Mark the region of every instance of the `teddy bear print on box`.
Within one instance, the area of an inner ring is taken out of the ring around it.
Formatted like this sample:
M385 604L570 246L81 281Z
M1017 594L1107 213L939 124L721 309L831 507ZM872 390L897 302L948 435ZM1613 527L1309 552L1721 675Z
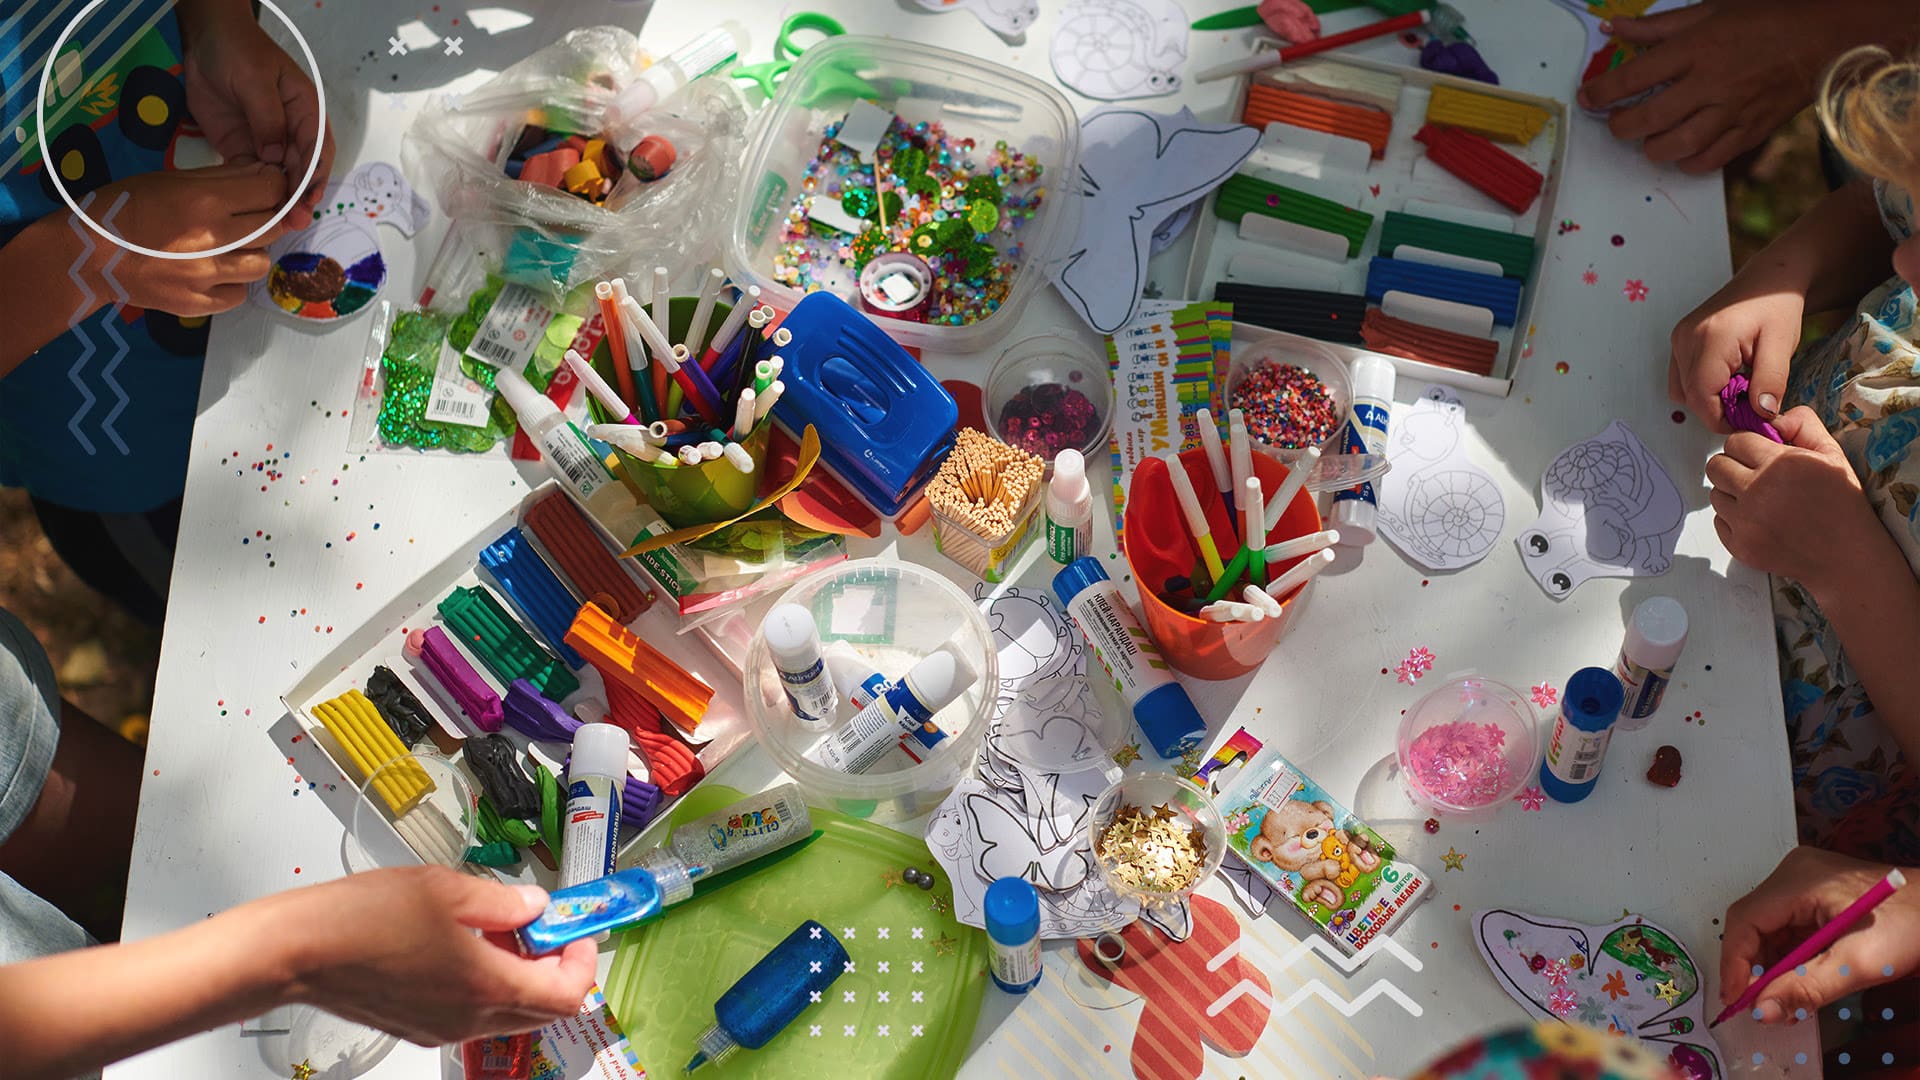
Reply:
M343 179L330 183L309 227L276 240L267 251L273 265L266 280L252 287L255 300L303 319L322 321L342 319L366 307L377 295L387 278L387 267L379 247L378 226L382 221L395 227L403 236L411 237L428 221L431 211L424 199L415 194L394 165L375 161L356 168Z

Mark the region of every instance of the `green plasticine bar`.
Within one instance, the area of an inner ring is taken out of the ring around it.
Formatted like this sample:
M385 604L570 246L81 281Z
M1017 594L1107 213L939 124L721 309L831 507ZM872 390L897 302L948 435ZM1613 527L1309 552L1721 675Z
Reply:
M1388 211L1383 219L1380 253L1390 255L1396 247L1405 244L1442 252L1487 260L1499 264L1505 276L1525 281L1530 271L1535 247L1532 237L1434 219L1397 211Z
M1249 212L1257 213L1343 236L1349 241L1348 258L1357 255L1373 222L1372 215L1311 194L1237 173L1221 186L1214 213L1221 219L1237 223Z
M524 821L503 818L492 804L484 795L478 799L478 815L475 832L484 843L507 842L519 848L530 848L540 839L536 831Z
M557 779L545 766L535 762L536 781L540 794L541 806L540 837L557 859L562 849L560 792Z
M458 636L461 645L477 655L504 684L523 677L553 701L560 702L579 688L579 679L556 658L539 646L484 587L456 587L437 607L439 615Z

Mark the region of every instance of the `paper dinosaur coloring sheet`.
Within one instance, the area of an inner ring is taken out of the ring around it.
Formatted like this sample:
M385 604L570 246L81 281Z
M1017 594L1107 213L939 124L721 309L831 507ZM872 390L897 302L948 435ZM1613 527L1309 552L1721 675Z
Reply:
M1062 83L1087 97L1104 100L1160 96L1177 92L1183 84L1179 73L1187 58L1188 16L1178 0L1070 0L1061 11L1050 47L1050 63Z
M1725 1074L1719 1047L1707 1029L1707 996L1699 967L1684 945L1663 929L1636 917L1594 925L1498 909L1476 912L1472 922L1477 947L1503 989L1537 1019L1560 1019L1635 1037L1667 1058L1689 1080L1721 1080Z
M1079 193L1083 199L1076 238L1054 279L1062 294L1096 331L1110 335L1133 320L1138 312L1154 233L1181 209L1201 198L1228 178L1253 149L1260 135L1255 128L1237 124L1201 124L1189 108L1170 115L1130 109L1108 109L1082 121Z
M1529 574L1551 598L1562 599L1589 578L1657 576L1670 569L1685 511L1678 489L1660 462L1622 422L1613 420L1600 434L1564 449L1544 471L1541 482L1542 508L1540 516L1522 531L1516 542Z
M369 162L329 185L311 225L277 240L267 249L272 265L268 277L250 288L256 302L305 320L327 322L342 319L362 310L377 296L387 277L387 267L379 245L378 226L383 222L396 228L404 237L412 237L432 216L427 202L410 187L396 166L383 162Z
M1465 449L1466 417L1464 407L1449 395L1430 390L1408 408L1393 411L1387 441L1387 457L1392 467L1378 483L1378 521L1380 532L1408 559L1429 570L1455 570L1477 563L1495 546L1505 522L1505 502L1493 477L1470 460Z
M1039 9L1038 0L913 0L919 7L931 12L946 12L958 10L968 10L993 32L1007 38L1013 38L1023 34L1038 19Z

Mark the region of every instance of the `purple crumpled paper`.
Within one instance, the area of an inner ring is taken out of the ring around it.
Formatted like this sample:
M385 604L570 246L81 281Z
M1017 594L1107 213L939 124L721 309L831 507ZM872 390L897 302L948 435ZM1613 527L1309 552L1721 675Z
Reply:
M1727 423L1736 431L1748 431L1760 434L1774 442L1784 444L1785 440L1774 426L1760 415L1748 399L1749 376L1735 372L1719 393Z

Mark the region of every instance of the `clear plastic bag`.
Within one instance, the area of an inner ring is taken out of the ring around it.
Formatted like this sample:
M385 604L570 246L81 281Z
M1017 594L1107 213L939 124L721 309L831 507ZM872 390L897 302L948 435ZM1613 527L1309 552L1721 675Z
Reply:
M441 208L452 220L497 231L488 247L505 252L505 280L536 289L555 303L580 284L635 273L637 267L665 266L675 278L686 280L716 262L720 236L730 215L735 173L749 119L743 100L722 73L695 80L616 132L605 132L607 107L634 77L640 49L633 34L615 27L578 28L466 94L441 97L424 108L405 138L402 158L410 175L426 178ZM644 183L624 173L602 206L557 188L511 178L504 163L523 129L531 123L553 131L610 136L621 158L642 136L661 135L674 145L676 161L664 177Z

